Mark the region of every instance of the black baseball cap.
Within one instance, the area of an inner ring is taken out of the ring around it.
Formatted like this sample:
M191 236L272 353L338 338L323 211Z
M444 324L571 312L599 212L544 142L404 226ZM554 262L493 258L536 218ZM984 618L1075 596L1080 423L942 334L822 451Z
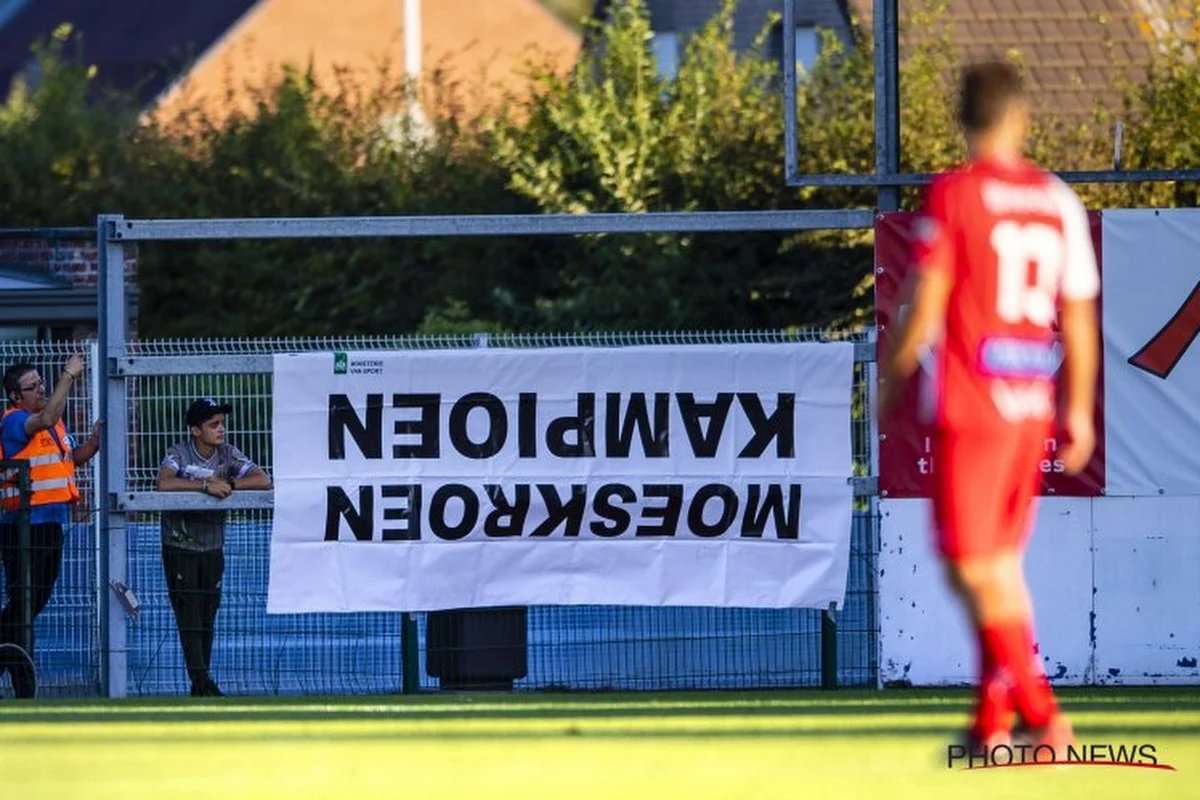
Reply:
M210 397L194 400L187 410L185 419L188 426L200 426L209 419L218 414L229 414L232 410L232 406L228 404L222 404Z

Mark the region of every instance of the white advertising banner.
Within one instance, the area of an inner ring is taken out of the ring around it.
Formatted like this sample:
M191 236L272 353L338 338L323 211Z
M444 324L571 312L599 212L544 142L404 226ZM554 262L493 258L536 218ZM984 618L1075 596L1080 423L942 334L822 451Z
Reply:
M886 685L969 685L976 681L977 659L975 639L962 606L947 584L944 565L935 548L929 501L922 499L882 499L879 504L882 524L878 568L880 635L880 679ZM1057 686L1091 683L1095 678L1094 631L1098 624L1094 611L1093 573L1100 571L1093 559L1093 500L1089 498L1046 498L1038 499L1024 569L1035 606L1037 642L1043 670Z
M846 342L765 345L324 353L275 356L273 433L275 494L268 613L414 611L507 605L586 604L823 608L844 599L851 523L851 393L854 347Z
M1106 494L1110 496L1200 495L1200 343L1194 342L1200 325L1200 209L1104 211L1102 216L1104 361L1106 437Z

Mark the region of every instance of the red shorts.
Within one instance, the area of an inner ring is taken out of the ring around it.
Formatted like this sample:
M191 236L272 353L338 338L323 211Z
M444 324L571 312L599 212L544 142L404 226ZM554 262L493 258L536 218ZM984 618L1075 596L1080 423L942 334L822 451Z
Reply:
M938 548L944 558L953 561L990 555L1023 548L1028 537L1034 511L1034 499L1039 490L1042 477L1040 462L1045 458L1043 450L1050 431L1043 425L1013 426L1000 431L972 432L941 431L935 438L933 469L934 476L933 513Z

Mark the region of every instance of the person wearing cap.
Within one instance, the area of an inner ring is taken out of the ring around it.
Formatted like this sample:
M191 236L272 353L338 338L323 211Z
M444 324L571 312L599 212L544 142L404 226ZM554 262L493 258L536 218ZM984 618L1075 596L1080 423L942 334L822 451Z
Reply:
M29 608L25 607L26 590L23 577L16 515L22 505L16 470L0 470L0 552L6 579L7 601L0 615L0 646L7 652L25 642L30 648L26 658L18 661L0 657L0 674L11 668L13 685L19 697L33 696L34 677L27 667L32 656L33 630L25 631L24 616L32 622L47 606L63 564L64 528L69 521L71 507L81 498L75 481L75 470L96 455L100 445L101 421L94 422L91 438L76 446L62 419L70 389L78 383L86 367L82 355L70 356L52 392L48 396L45 382L33 365L22 361L7 368L3 380L7 408L0 420L0 457L29 462L31 485L30 497Z
M160 525L164 568L170 601L173 608L193 696L222 696L222 692L210 674L216 615L220 604L224 568L225 510L163 512ZM157 482L158 491L197 491L219 500L227 498L236 490L262 490L271 488L271 480L265 471L234 446L226 442L226 418L233 408L210 398L201 398L189 405L185 417L190 437L169 448L161 464Z

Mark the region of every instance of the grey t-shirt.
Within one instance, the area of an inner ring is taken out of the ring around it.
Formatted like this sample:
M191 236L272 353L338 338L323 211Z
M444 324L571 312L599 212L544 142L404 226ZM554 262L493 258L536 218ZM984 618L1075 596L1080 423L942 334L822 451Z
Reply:
M199 454L190 440L174 444L166 453L161 466L171 469L179 477L193 480L242 478L257 466L251 460L234 446L227 444L219 445L207 459ZM224 544L226 511L162 512L160 526L163 546L199 552L223 549Z

